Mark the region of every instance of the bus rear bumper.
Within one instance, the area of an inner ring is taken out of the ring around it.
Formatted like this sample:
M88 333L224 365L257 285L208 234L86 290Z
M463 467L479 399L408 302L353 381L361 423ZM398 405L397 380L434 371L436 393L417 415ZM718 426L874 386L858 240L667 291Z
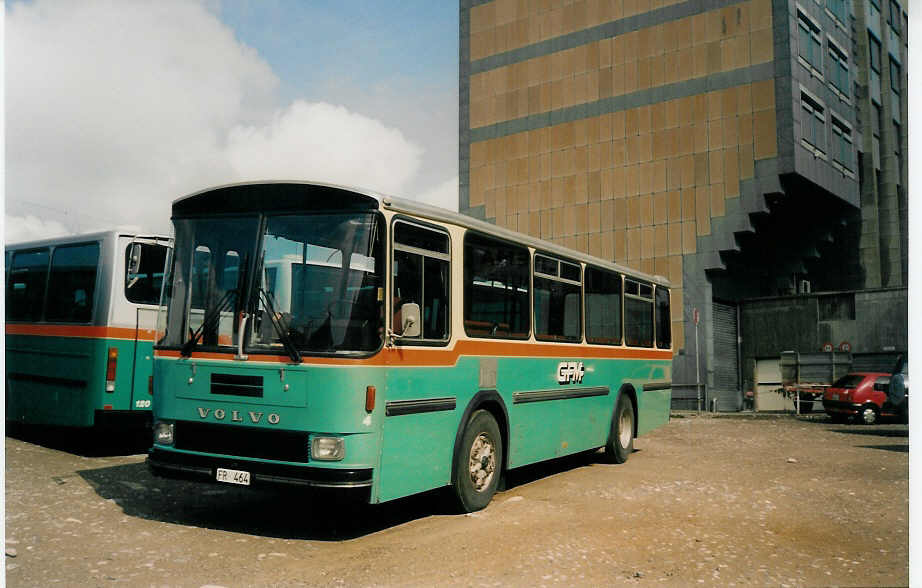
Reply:
M150 452L147 459L148 466L153 474L161 477L205 481L217 483L216 474L217 468L249 471L251 475L251 486L271 486L276 485L318 488L369 488L372 484L373 469L339 469L292 465L206 456L162 450L155 447Z

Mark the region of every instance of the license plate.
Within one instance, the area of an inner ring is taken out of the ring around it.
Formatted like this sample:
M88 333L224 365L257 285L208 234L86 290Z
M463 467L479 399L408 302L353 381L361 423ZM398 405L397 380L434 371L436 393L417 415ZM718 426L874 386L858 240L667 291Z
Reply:
M221 468L217 468L216 473L216 480L220 482L242 485L250 485L250 472L246 471L227 469Z
M831 395L833 401L834 400L839 400L839 394L835 394L835 393Z

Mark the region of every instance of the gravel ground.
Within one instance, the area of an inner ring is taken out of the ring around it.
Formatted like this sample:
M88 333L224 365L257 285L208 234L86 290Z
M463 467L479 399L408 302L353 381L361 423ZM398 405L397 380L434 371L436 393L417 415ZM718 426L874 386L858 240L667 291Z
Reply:
M517 471L487 509L470 515L453 515L445 509L445 496L437 491L370 508L334 502L328 497L252 491L244 488L176 482L150 477L136 440L114 438L124 455L103 455L97 443L67 452L73 443L47 431L30 431L6 438L6 579L8 586L165 585L197 586L302 585L639 585L770 585L791 586L908 585L908 426L902 425L834 425L823 417L803 418L698 417L687 415L634 442L636 451L625 465L607 465L600 454L583 455Z

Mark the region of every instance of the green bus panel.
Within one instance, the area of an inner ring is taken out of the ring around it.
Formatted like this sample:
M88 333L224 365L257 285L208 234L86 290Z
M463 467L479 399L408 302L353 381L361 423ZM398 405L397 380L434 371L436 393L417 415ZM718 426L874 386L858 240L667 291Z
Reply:
M137 342L138 357L142 360L135 366L135 341L102 338L19 335L6 335L6 420L30 424L87 427L94 426L96 411L108 410L121 411L135 410L134 388L138 399L149 400L147 376L151 368L152 342ZM110 393L104 391L109 347L118 349L116 376L114 391ZM151 410L148 401L142 409Z
M372 502L382 502L450 484L455 439L468 404L480 389L482 361L496 363L496 386L492 387L503 400L509 418L508 465L513 468L598 447L606 443L618 394L624 383L633 386L638 402L639 434L669 421L669 390L642 391L644 382L669 378L669 360L583 359L585 372L581 383L558 384L559 358L485 358L465 356L456 365L442 367L287 364L201 359L159 359L155 360L156 412L157 419L200 422L344 436L346 447L346 459L335 462L310 462L311 467L338 468L374 468ZM258 376L262 387L260 397L250 397L223 393L211 384L214 376ZM377 392L374 412L365 412L366 387L375 386ZM279 416L278 424L267 423L269 413ZM250 413L261 417L253 423Z

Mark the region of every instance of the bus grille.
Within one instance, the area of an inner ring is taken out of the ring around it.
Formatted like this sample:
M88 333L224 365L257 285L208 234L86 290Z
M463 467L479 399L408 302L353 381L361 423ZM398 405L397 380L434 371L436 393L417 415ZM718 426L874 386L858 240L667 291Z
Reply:
M233 456L268 459L292 462L309 462L308 434L303 432L267 430L247 427L188 422L176 422L175 427L175 448L180 449Z
M262 376L254 376L230 374L211 373L211 393L215 394L232 395L254 397L263 397L263 380Z

